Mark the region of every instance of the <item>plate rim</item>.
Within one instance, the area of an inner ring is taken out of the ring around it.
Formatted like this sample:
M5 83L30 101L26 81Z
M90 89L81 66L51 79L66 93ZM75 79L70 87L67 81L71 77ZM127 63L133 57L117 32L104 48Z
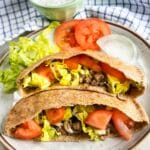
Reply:
M136 37L144 43L146 47L150 48L150 44L142 37L140 35L129 28L118 23L115 23L111 21L105 20L104 21L109 24L120 28L127 31ZM15 150L15 149L5 138L2 134L1 132L0 134L0 141L3 145L3 146L9 150ZM147 130L145 134L144 132L144 135L134 144L129 147L129 149L132 149L137 146L140 142L144 140L145 136L146 138L149 133L150 135L150 125L148 131ZM26 34L25 36L26 36L30 37L43 30L48 26L46 26L38 30L34 31L32 31ZM0 59L0 61L4 61L1 59L5 59L6 55L5 54L7 53L5 53L3 58L3 55ZM19 34L19 36L17 38L21 36ZM0 47L3 47L4 43L3 45Z

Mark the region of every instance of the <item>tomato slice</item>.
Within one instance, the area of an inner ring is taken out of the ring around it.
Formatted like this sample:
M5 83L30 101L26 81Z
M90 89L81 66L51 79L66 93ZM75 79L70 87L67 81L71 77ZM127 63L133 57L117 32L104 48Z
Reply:
M87 49L96 50L100 50L100 49L96 42L100 37L107 35L111 33L110 29L107 23L106 23L100 19L96 18L91 18L84 20L80 22L80 23L76 25L75 30L75 38L77 42L81 47L81 48L85 50Z
M77 42L76 41L74 33L75 31L75 26L81 21L79 20L70 20L72 21L67 21L63 22L60 26L56 28L54 35L54 39L57 45L63 50L67 50L72 51L77 50L81 50L81 49Z
M112 116L112 112L107 110L97 110L89 114L87 118L85 119L85 123L91 126L96 128L100 129L104 130L102 129L106 129L107 126L110 121Z
M18 127L17 128L14 133L14 137L22 139L32 139L37 137L41 135L42 131L40 126L33 120L29 120L31 121L28 121L22 124Z
M93 70L93 71L100 72L101 71L101 67L100 66L94 59L89 57L85 55L80 55L80 62L79 63L84 66Z
M103 72L104 70L105 73L109 73L108 74L113 76L120 80L120 81L124 81L127 80L124 74L116 69L111 67L112 66L107 65L109 64L103 63L101 61L100 66Z
M100 66L96 61L89 57L84 55L78 55L80 56L75 56L71 58L64 60L64 63L69 67L67 68L73 69L77 69L79 63L80 64L84 66L93 70L93 71L100 72L101 71L101 67Z
M127 140L131 139L132 135L132 133L129 127L133 127L134 123L131 119L129 119L126 115L121 112L117 110L114 110L113 113L112 118L114 125L116 129L122 137L126 140Z
M55 78L52 71L51 70L49 66L45 66L45 64L41 64L40 66L35 69L35 72L41 75L42 76L43 76L49 79L50 81L55 79Z
M56 125L54 124L58 123L62 121L65 113L65 109L63 106L62 108L52 109L47 110L46 113L47 118L52 125Z
M78 67L78 65L80 61L80 57L79 56L75 56L68 59L65 59L64 62L67 66L67 67L71 69L71 70L79 68Z

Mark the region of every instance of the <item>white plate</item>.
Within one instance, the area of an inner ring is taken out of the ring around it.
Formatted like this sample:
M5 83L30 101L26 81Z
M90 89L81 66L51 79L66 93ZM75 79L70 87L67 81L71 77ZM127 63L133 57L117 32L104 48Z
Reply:
M31 149L38 150L42 149L61 150L84 150L82 149L89 150L99 150L97 149L106 150L115 150L128 149L135 146L138 142L142 140L150 130L150 126L146 126L146 127L139 131L134 134L133 138L129 141L125 141L120 138L108 138L104 141L94 142L87 141L81 142L66 142L68 143L60 142L43 142L26 141L10 138L1 134L0 137L1 142L8 148L10 149L33 150ZM150 49L148 43L136 34L128 29L122 26L109 22L112 32L115 33L124 35L128 37L136 44L139 56L138 58L138 62L140 66L144 71L147 78L150 77L150 70L149 66L150 62ZM6 94L2 92L2 85L0 85L0 123L1 127L2 125L3 120L8 112L12 106L13 100L13 94ZM150 90L150 83L148 79L147 81L147 87L145 92L143 96L142 96L137 99L144 107L150 118L150 94L149 96ZM5 60L2 65L3 66L7 65L7 60ZM37 32L33 32L30 36L36 36L34 35L38 33Z

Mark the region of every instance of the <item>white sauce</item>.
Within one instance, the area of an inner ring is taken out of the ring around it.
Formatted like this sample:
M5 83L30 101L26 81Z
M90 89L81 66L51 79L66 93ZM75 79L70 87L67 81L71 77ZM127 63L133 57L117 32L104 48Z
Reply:
M136 46L130 39L125 36L117 34L112 34L110 35L109 35L99 39L97 42L97 43L101 48L103 50L108 54L112 56L117 57L122 60L128 63L135 64L137 59L137 51Z
M32 0L33 2L33 3L43 6L54 6L65 5L63 4L69 3L74 1L76 0Z

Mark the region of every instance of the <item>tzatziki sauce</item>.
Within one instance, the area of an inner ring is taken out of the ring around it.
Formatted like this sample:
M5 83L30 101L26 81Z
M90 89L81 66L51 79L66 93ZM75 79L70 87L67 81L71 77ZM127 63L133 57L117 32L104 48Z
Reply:
M117 57L124 61L128 63L134 64L138 62L137 61L138 55L136 46L134 42L127 37L119 34L111 34L107 36L105 36L103 37L98 40L97 43L101 48L104 51L108 54L114 57Z
M76 0L32 0L35 4L43 6L58 6L63 5L74 1Z

